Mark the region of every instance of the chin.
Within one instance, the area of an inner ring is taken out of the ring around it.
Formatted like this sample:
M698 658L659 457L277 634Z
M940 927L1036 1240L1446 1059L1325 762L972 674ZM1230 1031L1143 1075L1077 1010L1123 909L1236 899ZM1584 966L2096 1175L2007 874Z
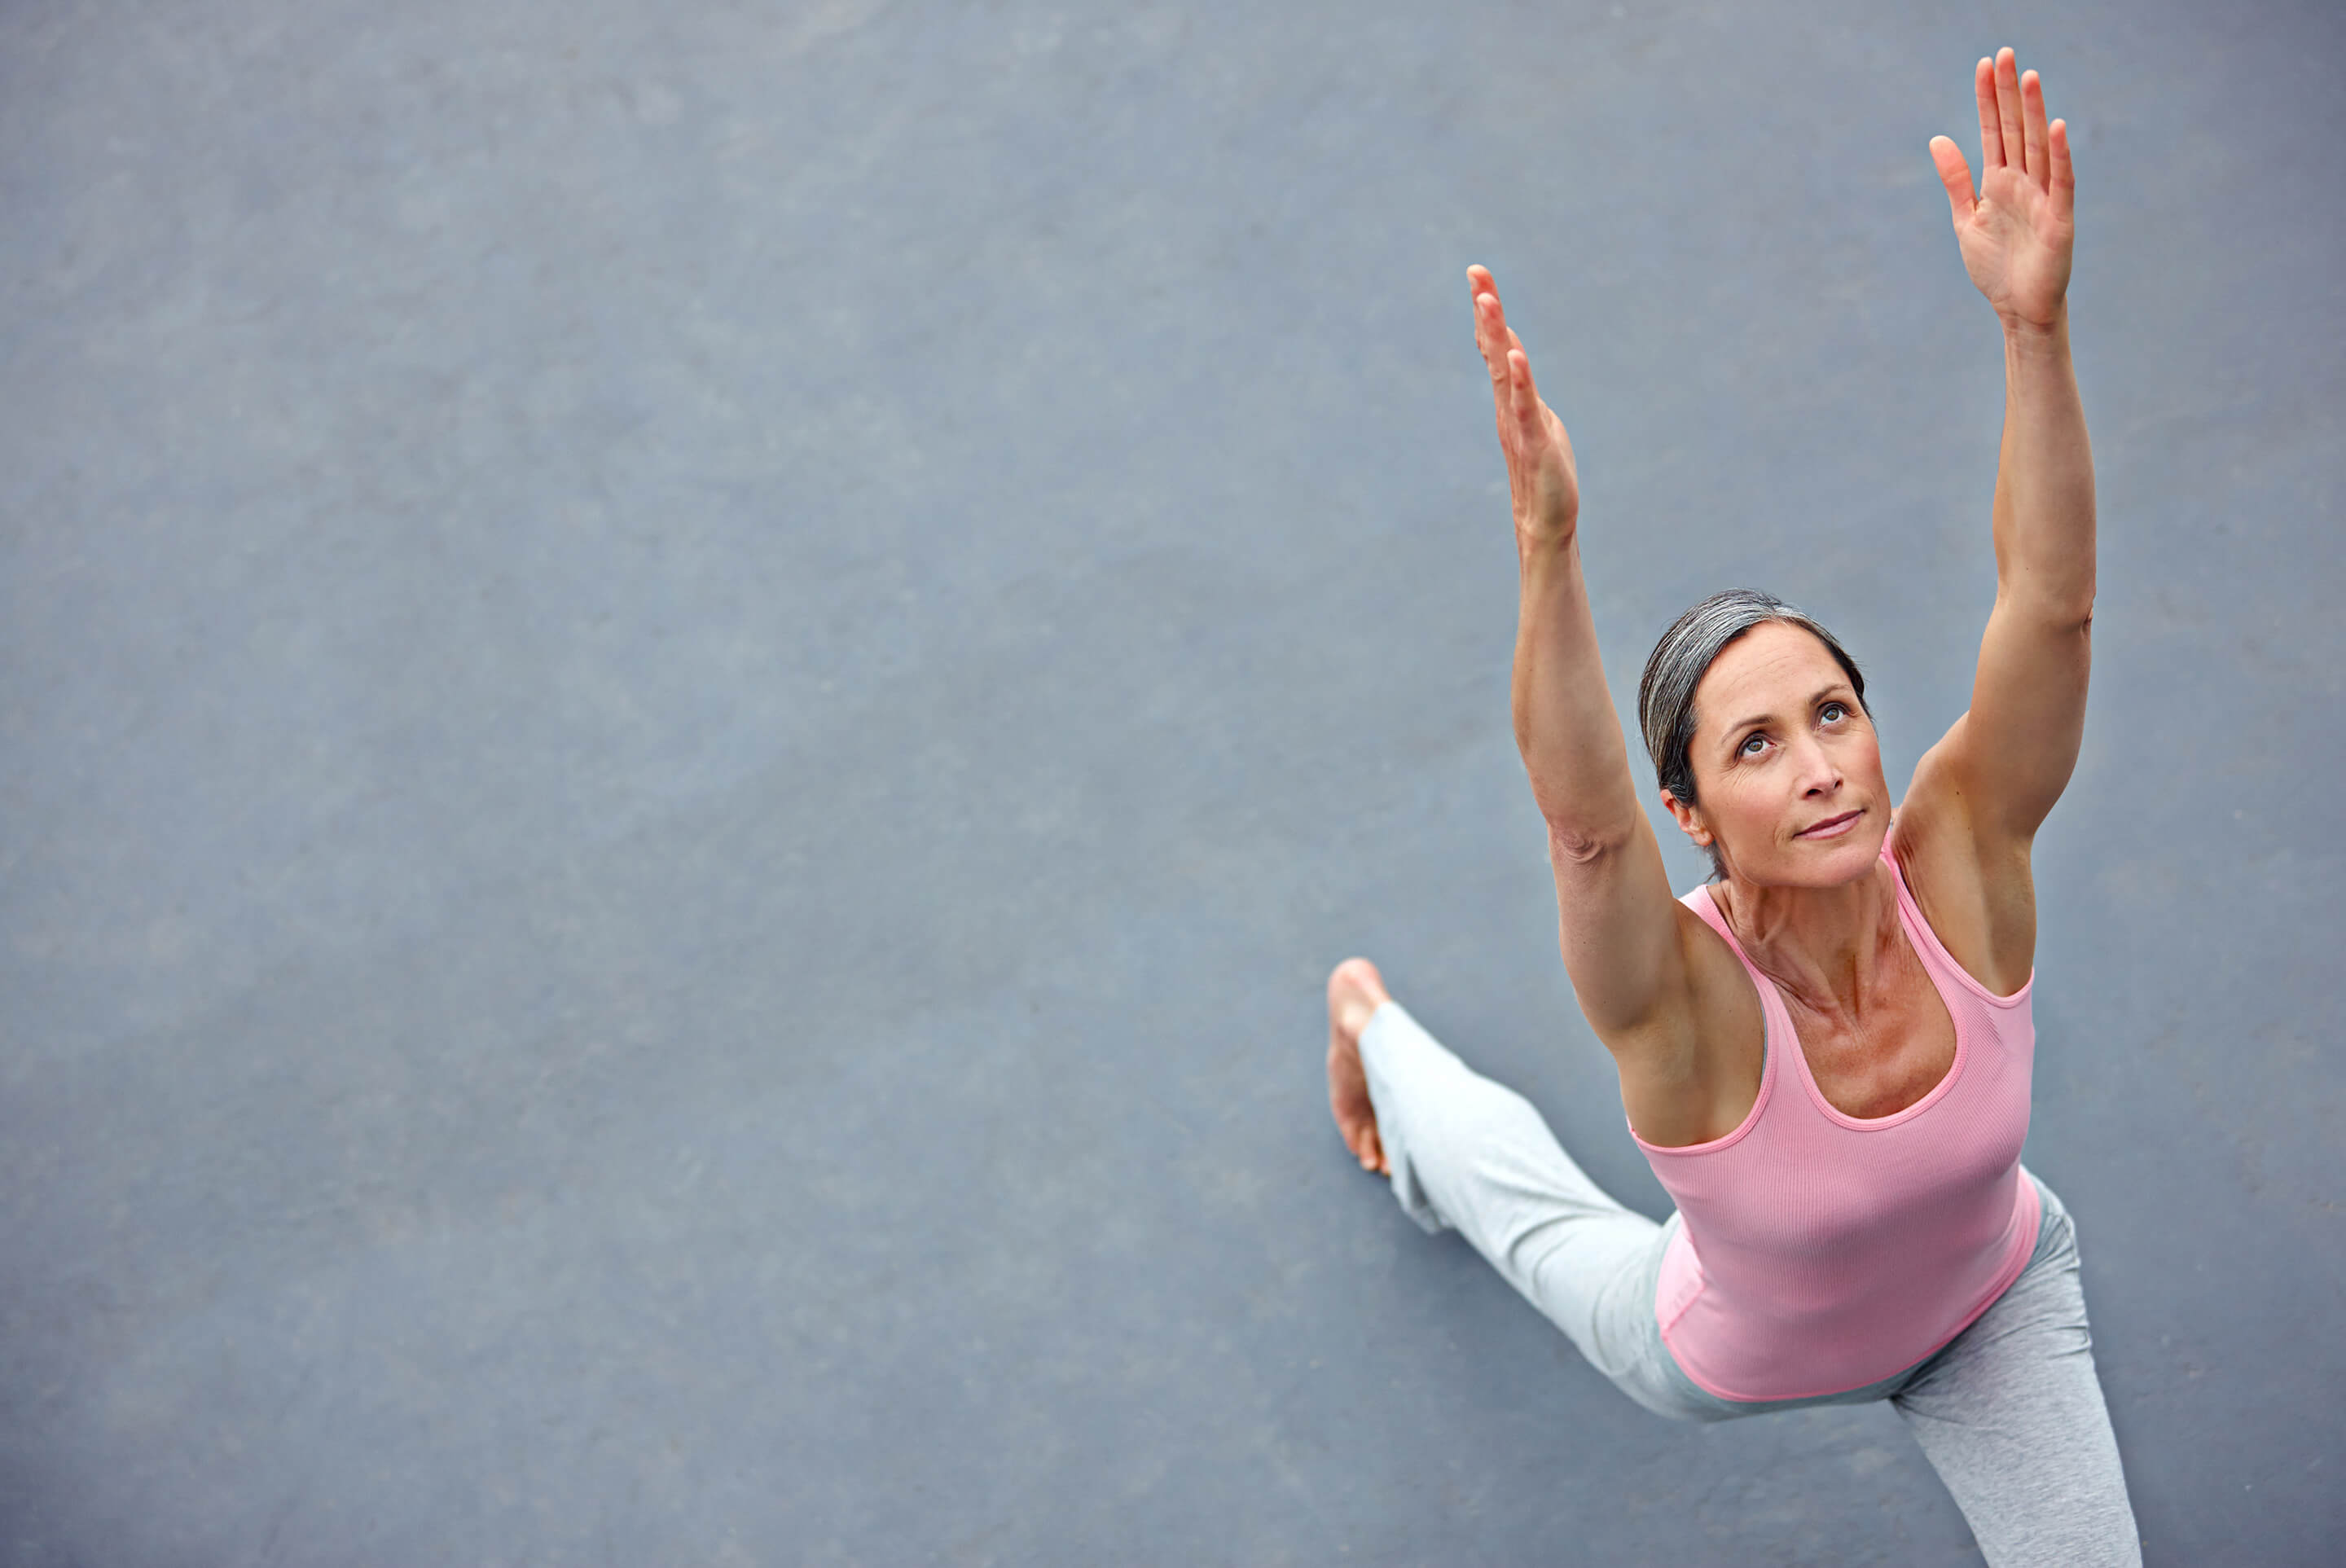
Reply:
M1834 840L1809 846L1815 859L1810 862L1819 874L1820 885L1844 885L1870 875L1875 862L1879 860L1890 825L1875 811L1871 810L1854 825L1854 829Z
M1822 888L1844 886L1868 877L1880 856L1890 825L1871 809L1850 830L1833 839L1820 841L1792 840L1780 865L1785 874L1780 881L1786 885Z

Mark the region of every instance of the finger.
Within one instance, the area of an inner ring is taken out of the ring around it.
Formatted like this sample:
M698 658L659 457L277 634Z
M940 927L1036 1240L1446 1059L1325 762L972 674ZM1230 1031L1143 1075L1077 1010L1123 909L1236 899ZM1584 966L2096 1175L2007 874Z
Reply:
M1492 384L1495 422L1502 450L1508 454L1512 471L1515 431L1519 423L1515 410L1516 392L1509 363L1506 339L1500 336L1492 325L1491 306L1487 299L1482 302L1482 343Z
M1476 300L1477 342L1495 385L1504 383L1506 338L1502 330L1502 317L1494 296L1485 294Z
M1486 267L1475 264L1467 268L1467 276L1470 287L1470 299L1478 299L1484 293L1496 294L1494 279Z
M2054 120L2049 128L2050 180L2049 188L2055 215L2064 221L2072 220L2074 216L2074 172L2070 156L2069 138L2065 120Z
M1523 385L1527 377L1527 362L1523 375L1518 375L1518 364L1523 362L1520 355L1511 350L1500 350L1496 358L1495 408L1501 444L1509 463L1511 484L1515 476L1515 466L1530 423L1525 417L1526 397Z
M1541 433L1538 413L1540 403L1526 355L1519 348L1510 349L1508 358L1515 413L1519 432L1526 441L1535 440Z
M1486 294L1495 302L1497 296L1494 280L1487 269L1477 264L1469 268L1470 300L1478 350L1488 352L1487 340L1484 332L1483 299Z
M1522 435L1536 423L1528 412L1536 405L1526 401L1530 397L1527 357L1515 332L1504 325L1494 299L1486 305L1485 330L1490 348L1490 363L1494 382L1494 408L1503 449L1512 454L1520 449ZM1515 370L1517 360L1522 361L1525 373L1519 378Z
M1970 170L1953 138L1941 136L1931 138L1929 151L1950 201L1953 221L1960 226L1970 217L1974 202Z
M1996 107L1994 61L1983 56L1975 66L1975 99L1981 127L1982 178L1984 182L1988 170L2004 164L2004 158L2000 117Z
M1492 351L1502 356L1512 337L1505 317L1504 309L1494 290L1486 289L1477 299L1478 319Z
M2023 127L2015 53L2008 46L1998 52L1995 63L1995 92L2005 164L2026 172L2025 132Z
M1507 351L1522 354L1528 365L1528 352L1519 337L1512 329L1507 329L1505 335L1505 344Z
M2049 163L2046 140L2046 119L2040 75L2032 69L2019 82L2022 98L2026 169L2041 188L2046 188L2049 182Z

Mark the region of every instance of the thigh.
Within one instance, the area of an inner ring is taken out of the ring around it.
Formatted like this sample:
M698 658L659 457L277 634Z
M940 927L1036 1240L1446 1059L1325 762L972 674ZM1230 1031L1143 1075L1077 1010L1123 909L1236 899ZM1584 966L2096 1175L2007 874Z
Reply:
M2040 1184L2046 1198L2043 1223L2048 1229L2028 1268L2004 1296L1893 1396L1892 1402L1964 1512L1986 1562L1993 1566L2140 1564L2139 1544L2117 1450L2092 1356L2073 1227L2066 1212Z
M1362 1061L1395 1192L1403 1207L1429 1229L1454 1227L1523 1296L1560 1329L1597 1370L1650 1406L1639 1390L1655 1378L1646 1343L1654 1337L1654 1287L1664 1227L1618 1203L1596 1185L1566 1153L1535 1107L1519 1094L1473 1071L1432 1036L1396 1002L1380 1007L1361 1037Z

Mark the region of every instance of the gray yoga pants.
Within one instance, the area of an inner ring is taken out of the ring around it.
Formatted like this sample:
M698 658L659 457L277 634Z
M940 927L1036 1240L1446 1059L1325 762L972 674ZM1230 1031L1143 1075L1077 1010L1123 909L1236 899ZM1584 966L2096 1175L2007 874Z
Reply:
M1661 1257L1679 1217L1660 1224L1626 1208L1596 1186L1562 1149L1535 1109L1518 1094L1474 1073L1395 1002L1382 1003L1362 1033L1361 1054L1394 1191L1405 1211L1428 1231L1454 1227L1604 1375L1641 1406L1669 1418L1709 1421L1814 1405L1890 1400L1956 1501L1988 1564L2139 1565L2139 1545L2114 1436L2093 1362L2073 1224L2055 1195L2025 1167L2044 1198L2040 1238L2026 1268L1984 1313L1933 1355L1879 1383L1837 1394L1800 1400L1735 1401L1710 1394L1688 1379L1661 1340L1654 1305Z

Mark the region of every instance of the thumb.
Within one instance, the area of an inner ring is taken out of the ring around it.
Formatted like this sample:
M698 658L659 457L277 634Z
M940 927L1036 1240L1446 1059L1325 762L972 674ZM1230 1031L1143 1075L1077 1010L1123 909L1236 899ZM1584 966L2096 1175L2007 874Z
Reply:
M1953 220L1960 226L1968 218L1974 204L1970 172L1962 153L1951 138L1942 136L1932 138L1928 148L1950 200Z

